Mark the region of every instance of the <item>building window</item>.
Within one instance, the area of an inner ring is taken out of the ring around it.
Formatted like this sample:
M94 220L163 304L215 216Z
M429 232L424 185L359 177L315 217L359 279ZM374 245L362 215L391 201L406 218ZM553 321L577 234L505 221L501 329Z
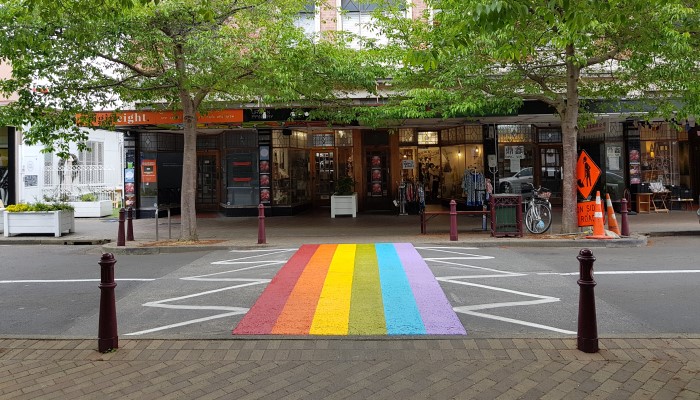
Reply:
M335 138L335 142L337 146L352 146L353 144L352 130L336 130L335 132L336 136Z
M437 145L438 143L438 132L436 131L424 131L422 132L418 132L418 145Z
M374 40L382 44L387 42L384 36L374 24L374 20L372 14L379 8L379 4L364 2L361 0L341 0L341 18L343 31L362 37L366 39ZM400 10L405 10L405 3L403 1L399 2ZM359 47L359 42L355 40L352 44L353 47Z
M399 130L399 142L402 144L416 144L417 140L416 135L414 129L410 128L402 128L400 129Z
M314 134L311 136L312 140L312 147L330 147L335 145L334 140L334 133L323 133L321 134Z
M294 22L295 26L303 30L307 37L313 37L316 33L316 19L315 4L311 3L307 4L297 16Z

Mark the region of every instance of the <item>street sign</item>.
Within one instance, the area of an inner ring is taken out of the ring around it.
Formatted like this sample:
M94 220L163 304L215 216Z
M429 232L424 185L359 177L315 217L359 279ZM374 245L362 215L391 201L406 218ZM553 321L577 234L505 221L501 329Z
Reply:
M585 201L577 203L577 207L578 227L594 226L595 201Z
M590 195L601 173L600 169L590 157L585 150L582 150L578 159L576 173L576 185L583 198L589 198Z

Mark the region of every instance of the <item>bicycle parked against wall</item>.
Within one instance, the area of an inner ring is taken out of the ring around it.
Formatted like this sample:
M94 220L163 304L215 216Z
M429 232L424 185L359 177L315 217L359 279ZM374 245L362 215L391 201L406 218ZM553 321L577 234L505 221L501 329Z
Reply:
M541 234L545 232L550 228L552 221L552 208L549 199L551 195L551 191L548 189L541 186L537 188L532 187L532 195L526 204L526 210L524 218L526 229L533 234Z

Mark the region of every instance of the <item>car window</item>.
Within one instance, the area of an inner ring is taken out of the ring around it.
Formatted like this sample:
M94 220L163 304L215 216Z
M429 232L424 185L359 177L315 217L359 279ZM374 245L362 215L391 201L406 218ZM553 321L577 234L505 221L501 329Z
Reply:
M532 175L532 168L527 168L520 171L519 176L523 177L527 177Z

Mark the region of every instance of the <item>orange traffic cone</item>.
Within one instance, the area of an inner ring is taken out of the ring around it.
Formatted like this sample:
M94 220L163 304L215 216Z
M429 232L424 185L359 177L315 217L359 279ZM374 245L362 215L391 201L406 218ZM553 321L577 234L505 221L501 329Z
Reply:
M600 195L600 191L596 191L596 199L594 217L593 235L586 236L586 238L591 239L611 239L611 237L605 235L602 207Z
M606 206L608 217L608 230L613 232L619 236L621 235L619 226L617 222L616 217L609 194L606 193Z

